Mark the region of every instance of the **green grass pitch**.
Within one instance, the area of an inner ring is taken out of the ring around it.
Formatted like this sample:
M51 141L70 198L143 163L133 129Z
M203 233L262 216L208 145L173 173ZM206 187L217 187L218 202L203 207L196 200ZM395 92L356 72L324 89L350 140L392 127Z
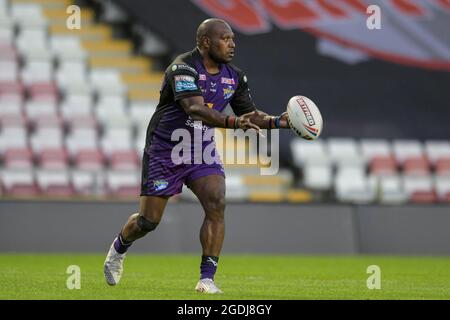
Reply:
M105 283L102 270L104 255L55 254L51 255L26 255L0 254L0 299L162 299L181 300L204 299L287 299L291 300L304 299L450 299L450 257L392 257L370 256L304 256L282 255L222 255L215 281L225 293L217 296L197 294L193 289L198 279L200 256L192 255L141 255L130 253L125 262L125 272L119 285L111 288ZM70 274L66 273L68 265L79 265L81 272L81 289L68 290L66 283ZM368 289L366 283L368 276L367 267L371 265L378 265L381 270L381 289Z

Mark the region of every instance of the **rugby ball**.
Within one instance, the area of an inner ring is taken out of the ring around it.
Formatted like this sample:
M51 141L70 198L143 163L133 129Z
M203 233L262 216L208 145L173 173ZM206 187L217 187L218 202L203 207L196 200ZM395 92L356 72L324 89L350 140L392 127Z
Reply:
M318 108L315 103L308 98L304 96L295 96L290 99L287 106L287 110L289 118L288 122L292 130L299 136L304 139L309 140L313 140L317 139L320 135L322 131L323 126L323 122L321 114Z

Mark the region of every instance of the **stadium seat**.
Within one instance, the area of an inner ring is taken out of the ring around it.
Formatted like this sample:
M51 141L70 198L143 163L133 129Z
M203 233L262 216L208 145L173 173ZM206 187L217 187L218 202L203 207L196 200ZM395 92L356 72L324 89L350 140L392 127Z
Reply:
M3 130L0 133L0 155L10 149L25 149L28 147L27 130L23 127L9 127L1 129Z
M433 182L431 176L403 176L403 183L404 189L407 195L410 202L417 203L433 203L437 201L437 196L435 191L433 187Z
M73 170L70 175L71 182L77 195L83 196L87 196L91 197L96 195L96 182L95 175L92 171L78 170Z
M17 62L15 61L1 61L0 59L0 70L3 70L0 74L0 81L3 82L14 82L18 80L19 71ZM3 50L2 46L1 48L0 46L0 50Z
M134 198L139 196L140 190L140 172L136 171L121 171L108 171L106 177L106 188L110 196L118 197L123 198Z
M63 131L59 128L43 128L36 131L30 137L30 142L31 148L35 154L37 154L46 149L63 149Z
M28 87L28 89L29 95L31 100L42 100L56 102L58 101L58 90L56 86L53 82L36 82Z
M363 160L361 151L358 145L354 139L350 138L329 138L327 141L328 153L333 163L340 167L345 166L359 166L363 165Z
M389 158L392 154L392 150L391 144L387 140L381 139L360 139L360 146L362 155L366 162L366 163L370 163L374 158L382 157L380 158Z
M407 195L404 190L401 178L397 175L390 175L386 176L374 176L376 180L376 192L380 202L383 204L396 205L400 204L405 203L408 199Z
M95 89L97 90L100 95L107 94L124 94L126 90L126 86L122 83L120 75L118 71L107 69L92 69L89 75L90 82Z
M22 69L21 78L24 83L28 85L41 82L51 82L53 79L53 72L51 63L48 61L37 61L35 62L28 62L24 69Z
M366 177L365 172L361 167L342 167L337 173L335 179L335 189L336 197L340 202L361 203L371 203L375 198L375 181L371 176L370 178Z
M333 180L332 169L331 165L324 164L320 164L316 165L312 163L307 163L303 168L303 179L305 187L314 190L319 190L323 191L330 190L332 186Z
M416 140L393 140L393 153L397 162L403 164L406 159L411 158L422 158L424 155L423 147L421 142Z
M74 189L70 182L69 173L65 170L40 170L36 172L36 178L38 186L42 194L47 196L56 197L70 197L74 195Z
M28 170L20 169L21 170L13 169L6 169L2 171L2 178L3 188L6 194L10 196L17 197L27 197L34 196L38 195L38 190L34 178L34 174L32 170Z
M41 6L31 3L12 3L11 8L11 14L14 21L18 24L20 28L41 28L47 26L47 20L43 15Z
M49 41L51 53L59 60L60 65L64 65L66 63L80 63L84 64L87 57L87 54L81 45L81 42L78 36L64 35L52 34Z
M370 157L369 167L369 171L371 174L378 175L392 175L396 174L397 170L397 164L393 156L387 155L383 156L383 155L374 155Z
M152 101L148 102L134 102L130 104L130 106L129 110L130 116L134 124L138 127L145 126L145 128L148 124L154 112L156 111L157 101Z
M111 169L116 170L138 170L140 165L139 160L138 153L133 149L134 150L130 150L116 151L112 152L110 156L110 161L109 159Z
M90 128L85 128L77 129L73 128L71 132L65 137L66 143L66 147L68 151L70 156L76 156L79 152L84 151L98 151L98 143L97 130Z
M330 164L330 159L327 150L323 141L322 140L310 141L306 141L299 138L297 139L293 139L291 143L291 149L293 156L294 163L299 167L302 167L305 163L324 164Z
M31 120L41 116L56 116L57 114L57 106L55 102L54 101L36 100L30 100L25 103L24 107L25 113L28 119Z
M425 143L425 151L426 155L431 162L432 164L436 164L437 161L443 158L447 158L450 159L450 141L442 140L427 140Z
M5 168L12 169L33 169L33 158L31 150L28 148L10 148L5 151L3 158L3 164Z
M122 151L130 151L134 149L132 143L132 131L128 128L113 128L115 129L108 130L101 139L100 142L101 148L104 154L109 157L111 156L113 152Z
M450 203L450 176L436 176L435 179L435 189L438 197L438 201L446 203Z
M406 175L428 175L430 171L430 165L428 159L424 156L420 156L422 157L409 157L404 159L403 166L403 173Z
M442 157L437 160L435 164L435 170L437 175L440 176L450 176L450 157Z
M104 158L103 154L100 150L96 149L81 149L73 155L73 159L75 167L80 170L89 171L95 171L102 170L104 166Z
M68 156L66 150L62 148L45 148L40 151L38 155L38 162L41 169L56 170L60 170L67 169L69 165L68 162Z

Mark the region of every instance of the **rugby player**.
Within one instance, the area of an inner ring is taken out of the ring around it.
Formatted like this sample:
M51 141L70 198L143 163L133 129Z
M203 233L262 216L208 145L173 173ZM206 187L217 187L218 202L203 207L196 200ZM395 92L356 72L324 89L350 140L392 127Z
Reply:
M224 170L220 161L211 164L204 161L178 164L172 160L171 151L178 142L170 139L175 129L187 129L194 137L194 130L207 130L214 127L249 130L289 128L286 112L279 116L270 116L256 108L250 94L246 74L231 63L235 52L234 34L228 23L220 19L211 18L202 22L198 28L196 38L196 48L177 57L166 70L161 90L159 104L148 125L145 149L143 156L141 189L139 213L131 215L119 234L114 240L107 255L104 265L105 281L110 285L115 285L119 282L123 272L123 263L127 251L134 241L154 230L159 224L169 198L182 191L183 184L190 188L200 201L205 213L204 220L200 230L200 240L202 248L202 255L200 267L200 278L194 290L205 293L223 293L214 283L214 279L224 238L225 180ZM228 116L221 113L229 103L236 116ZM201 121L201 127L195 126L196 121ZM208 142L202 142L203 149L207 146Z

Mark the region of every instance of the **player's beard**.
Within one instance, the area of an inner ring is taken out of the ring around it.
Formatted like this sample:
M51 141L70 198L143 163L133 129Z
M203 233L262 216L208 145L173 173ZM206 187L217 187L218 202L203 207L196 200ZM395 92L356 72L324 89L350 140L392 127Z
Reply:
M209 53L210 56L212 60L219 64L222 63L227 63L231 62L231 59L227 60L226 58L222 57L219 55L213 50L212 49Z

